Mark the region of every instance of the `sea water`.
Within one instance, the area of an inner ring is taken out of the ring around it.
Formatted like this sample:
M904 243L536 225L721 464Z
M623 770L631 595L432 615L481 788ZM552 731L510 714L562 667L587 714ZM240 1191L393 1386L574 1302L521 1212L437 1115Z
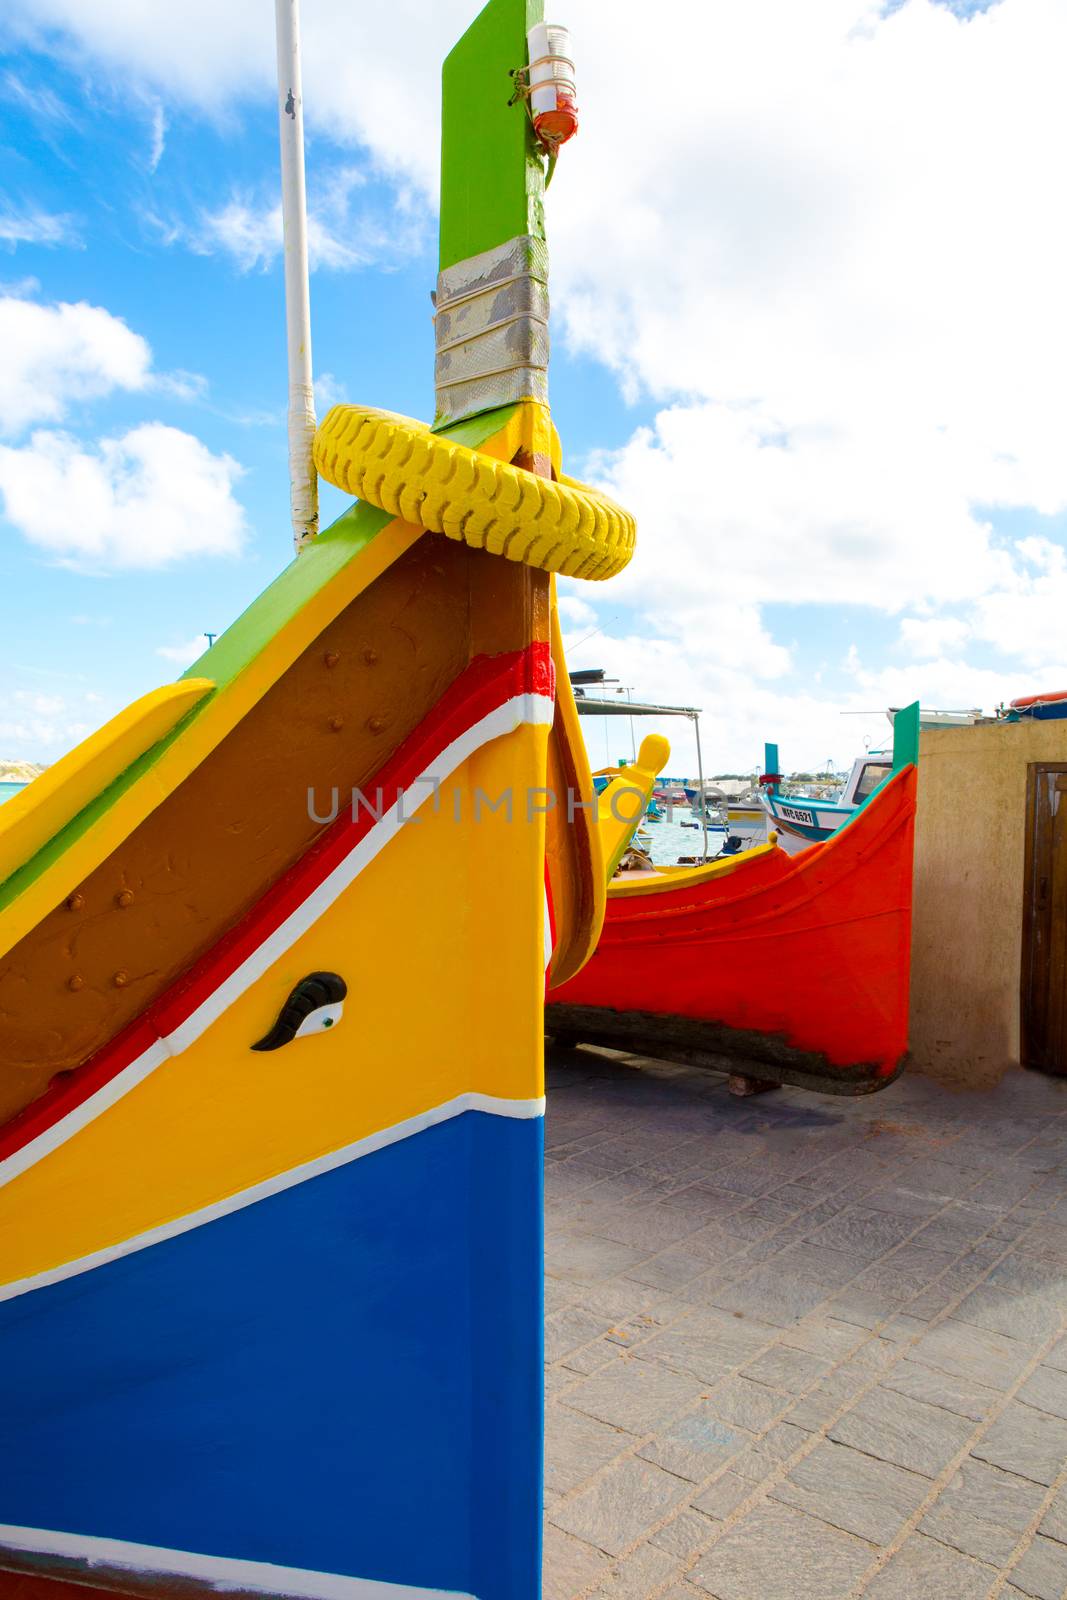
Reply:
M654 863L658 865L675 865L680 856L701 857L703 846L703 836L699 822L687 806L675 806L671 817L665 808L662 822L649 822L646 818L641 825L642 832L648 835L649 852ZM708 859L713 858L721 849L727 837L724 828L716 829L708 825ZM697 821L697 826L684 826Z
M14 782L0 781L0 804L12 797L24 788L25 784L21 782Z

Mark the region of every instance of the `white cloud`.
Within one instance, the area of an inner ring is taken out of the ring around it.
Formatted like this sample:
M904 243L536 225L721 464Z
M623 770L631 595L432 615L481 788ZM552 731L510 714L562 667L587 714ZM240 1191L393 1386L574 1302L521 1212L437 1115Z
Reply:
M0 280L0 298L28 299L38 294L41 288L40 280L32 276L25 276L18 279Z
M1063 550L1053 547L1056 559L1048 569L1036 574L1023 568L1015 571L1010 582L980 598L974 610L972 624L975 635L1005 654L1014 656L1027 666L1038 669L1043 663L1067 660L1067 649L1064 644L1067 613L1067 567Z
M66 434L40 429L22 448L0 447L0 488L8 520L39 548L61 563L90 569L162 567L186 557L235 554L241 549L246 529L244 514L232 491L243 470L230 456L213 454L198 438L154 421L90 448Z
M333 406L347 401L348 397L347 386L331 372L324 372L315 376L314 383L314 399L317 412L320 418Z
M167 125L164 108L159 101L155 101L151 109L151 132L152 138L148 161L148 170L153 174L157 171L165 149Z
M307 223L310 270L344 270L400 259L420 237L428 212L401 203L389 215L377 216L372 211L354 209L353 198L365 184L365 176L352 166L340 166L311 183ZM237 194L216 209L202 211L194 227L160 223L167 242L184 241L199 255L228 254L241 272L268 269L281 254L283 239L282 213L280 201L260 202L251 197Z
M664 612L714 600L864 603L889 611L919 607L929 647L938 608L970 603L975 615L943 622L942 643L972 635L1034 662L1054 652L1060 578L1026 575L1026 551L1003 548L991 532L986 507L1020 506L1052 514L1067 508L1061 377L1067 354L1060 282L1067 230L1060 208L1050 207L1067 120L1055 66L1067 42L1067 12L1050 0L1010 0L966 22L923 0L912 0L888 19L865 0L829 0L814 9L776 0L760 7L686 6L684 60L677 51L681 28L635 29L631 5L616 6L610 30L597 22L591 0L574 0L595 47L580 55L583 127L552 189L555 296L569 344L612 364L624 386L676 400L620 451L593 465L642 519L637 558L612 594ZM645 137L626 140L625 121L638 104Z
M590 629L598 624L597 613L584 597L578 593L560 592L557 601L559 614L563 628L576 631Z
M902 455L888 459L878 439L855 429L845 417L795 429L757 407L706 401L671 407L657 416L654 430L639 429L623 449L597 457L591 471L638 516L640 534L635 559L613 587L613 596L656 609L720 601L872 603L891 610L921 601L948 601L984 593L1008 572L1011 561L992 545L988 524L976 515L945 457L951 446L918 430L896 440Z
M71 110L52 89L45 85L29 83L21 72L5 71L0 78L4 100L10 105L15 104L24 113L41 123L59 124L71 127L76 126L76 119Z
M0 248L13 250L20 244L51 246L79 243L71 215L50 213L32 207L20 210L9 204L0 202Z
M703 641L698 630L627 633L624 637L604 632L582 644L582 629L568 630L564 640L570 667L605 667L607 676L632 689L634 700L698 708L705 774L754 770L761 761L763 741L778 739L790 768L822 762L831 751L840 765L847 764L862 747L862 731L887 729L884 715L862 720L862 729L839 713L857 701L851 692L829 704L787 677L756 677L745 664L752 646L751 619L740 619L734 633L728 607L714 617ZM697 774L695 734L691 723L683 718L634 718L634 738L637 745L648 732L665 734L673 749L668 769L674 776ZM594 767L630 754L630 723L622 719L583 718L583 729ZM875 710L878 704L868 696L865 709Z
M3 352L4 382L0 389L0 433L14 434L37 422L62 420L73 403L101 397L116 389L140 390L148 386L152 355L147 341L103 308L82 303L49 306L9 295L0 298L0 348Z
M166 394L184 401L198 401L206 397L209 387L207 379L201 374L190 372L183 369L176 369L168 373L153 374L150 386L154 392Z
M568 629L565 642L571 667L599 666L634 690L634 699L674 705L689 704L701 709L700 727L705 773L756 770L765 741L778 742L785 770L814 769L830 758L838 769L846 768L864 749L888 747L892 736L884 710L918 701L927 709L986 711L1018 695L1067 683L1067 647L1036 670L979 668L958 657L941 656L907 665L882 665L867 660L863 648L854 646L846 660L843 684L827 696L814 681L788 671L772 677L756 677L747 665L751 644L742 622L736 633L730 632L728 611L713 620L717 644L708 642L701 655L697 636L674 629L657 633L601 634L583 644L581 629ZM650 731L665 734L673 748L668 770L675 775L696 775L696 744L691 724L681 719L639 719L633 723L637 742ZM582 724L594 766L629 754L630 730L625 721L585 718Z
M925 618L905 617L901 619L899 643L903 650L918 660L933 660L945 653L956 653L965 646L973 633L970 625L962 619L949 617L939 618Z
M69 696L16 688L5 691L4 713L0 718L0 751L6 752L4 760L26 760L30 754L53 758L83 739L96 725L95 721L86 719L83 704ZM80 700L86 703L99 698L85 694Z
M241 272L269 266L279 254L282 244L282 217L280 204L256 209L250 202L232 197L228 202L216 211L202 213L197 227L189 241L197 253L207 255L222 253L230 255ZM180 231L176 231L173 237L181 237Z
M1067 579L1052 561L993 535L989 508L1022 507L1053 516L1067 508L1062 382L1067 350L1061 291L1067 220L1058 203L1067 114L1060 78L1067 49L1067 11L1060 0L1007 0L971 17L925 0L911 0L889 13L879 0L765 0L757 7L712 0L675 0L653 19L633 0L569 0L583 117L581 136L564 153L549 199L556 329L569 346L609 365L626 391L658 400L658 421L593 468L642 518L637 558L609 593L646 620L623 644L635 663L621 674L651 696L685 680L762 737L770 722L828 732L817 692L792 694L788 653L768 635L759 607L766 602L864 604L904 617L900 642L928 658L856 684L854 694L986 701L1016 686L968 663L965 651L992 647L1035 675L1057 664ZM386 10L322 0L304 16L306 114L312 133L365 144L376 167L429 196L435 190L439 59L472 15L470 0L401 0ZM272 43L255 0L191 1L180 13L127 0L14 0L25 29L62 28L98 60L218 114L243 96L271 94ZM231 219L235 257L260 266L277 247L277 225L252 203Z
M189 666L203 654L208 644L206 636L201 633L182 643L157 647L156 654L166 660L184 668Z
M161 392L186 401L202 398L207 384L201 375L180 370L161 374L152 370L152 351L147 341L106 309L84 303L46 305L28 297L37 287L32 279L0 291L0 349L3 353L4 384L0 387L0 435L16 436L37 423L63 421L77 403L102 398L117 390Z
M437 181L440 62L477 10L468 0L394 0L390 6L352 6L344 0L320 0L301 17L305 118L311 133L325 133L337 143L359 143L371 151L380 169L433 195ZM221 117L238 101L254 96L261 105L273 103L276 66L272 19L259 0L189 0L179 9L133 0L8 0L5 19L8 29L43 49L58 48L131 78L140 90L154 92Z

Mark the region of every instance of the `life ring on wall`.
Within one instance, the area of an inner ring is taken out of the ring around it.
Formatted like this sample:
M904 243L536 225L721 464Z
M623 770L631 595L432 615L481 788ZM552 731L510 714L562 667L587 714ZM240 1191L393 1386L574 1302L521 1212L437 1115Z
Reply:
M1067 690L1063 690L1020 697L1013 699L1010 703L1010 709L1018 711L1025 710L1041 705L1067 701Z
M602 493L566 477L548 479L435 434L422 423L375 408L339 404L326 415L315 434L314 461L326 481L396 517L464 543L551 572L590 579L608 579L624 569L633 553L636 531L634 518Z

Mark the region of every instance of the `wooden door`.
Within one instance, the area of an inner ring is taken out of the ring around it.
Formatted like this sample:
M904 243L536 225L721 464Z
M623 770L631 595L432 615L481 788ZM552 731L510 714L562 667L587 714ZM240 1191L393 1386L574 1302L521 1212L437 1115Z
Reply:
M1022 1057L1024 1065L1055 1074L1067 1075L1067 764L1033 764L1029 767L1024 905L1022 992Z

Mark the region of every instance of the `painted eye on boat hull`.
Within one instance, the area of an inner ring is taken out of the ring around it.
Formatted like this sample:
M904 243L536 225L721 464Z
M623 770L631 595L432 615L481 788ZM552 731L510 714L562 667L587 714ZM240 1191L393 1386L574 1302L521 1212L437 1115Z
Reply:
M291 991L273 1026L265 1036L250 1047L257 1051L275 1050L297 1038L328 1031L339 1023L343 1014L343 1002L347 994L347 985L340 975L330 972L315 972L306 976Z

